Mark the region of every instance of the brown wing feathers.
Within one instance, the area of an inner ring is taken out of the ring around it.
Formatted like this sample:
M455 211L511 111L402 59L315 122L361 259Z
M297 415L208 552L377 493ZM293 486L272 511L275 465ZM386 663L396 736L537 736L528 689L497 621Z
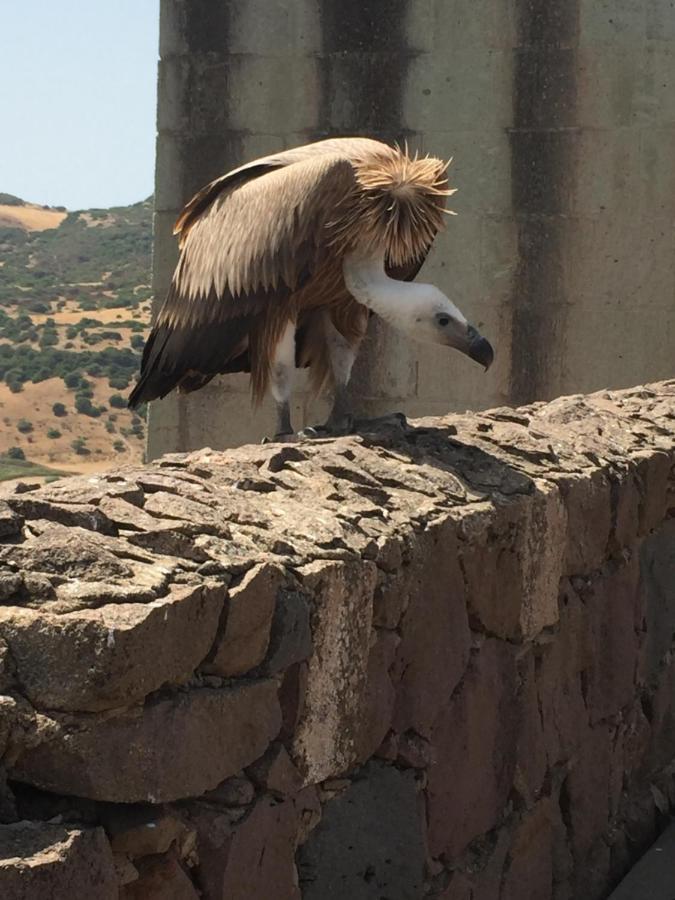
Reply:
M239 174L232 184L221 178L220 194L215 181L187 206L176 226L181 233L182 251L172 284L147 343L142 359L141 378L128 399L131 406L165 395L176 387L189 391L206 383L197 374L208 380L217 374L250 367L255 397L260 400L267 386L270 351L286 321L297 314L289 298L306 284L320 266L325 256L325 220L353 184L353 169L347 160L325 153L284 168L254 166ZM245 175L252 180L241 182L240 177Z

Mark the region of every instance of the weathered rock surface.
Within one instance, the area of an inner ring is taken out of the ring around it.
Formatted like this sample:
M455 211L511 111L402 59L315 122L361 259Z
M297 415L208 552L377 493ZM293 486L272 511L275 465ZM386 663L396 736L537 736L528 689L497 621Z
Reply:
M132 704L165 684L184 681L206 656L215 638L225 594L222 588L176 586L167 596L144 604L119 603L60 615L13 607L0 608L0 630L14 665L17 685L34 706L51 710L95 711Z
M110 896L156 898L432 897L456 900L594 900L618 879L675 803L675 668L672 519L675 512L675 382L420 422L407 430L330 440L171 455L149 465L3 495L0 515L0 820L11 823L24 816L50 831L43 846L58 846L49 880L63 870L69 900L94 873Z
M9 900L37 900L44 897L53 900L74 900L78 898L94 898L102 900L118 900L118 884L111 850L102 829L80 830L42 823L21 823L0 826L0 896Z
M348 790L326 804L322 820L300 852L299 860L302 895L305 900L323 900L330 897L358 900L377 900L381 897L399 900L422 896L424 877L424 848L420 821L421 809L413 772L403 773L377 763L372 763L358 773Z
M277 594L284 580L284 573L282 569L269 564L263 564L246 573L240 585L230 590L226 612L226 623L224 632L216 643L209 659L202 667L203 671L224 676L234 676L246 673L261 663L268 649L271 627L277 600Z
M54 716L55 729L49 739L23 754L11 770L12 777L52 791L117 802L160 802L202 794L256 759L279 730L280 718L276 683L261 680L236 688L201 688L151 700L145 706L114 713L82 717Z

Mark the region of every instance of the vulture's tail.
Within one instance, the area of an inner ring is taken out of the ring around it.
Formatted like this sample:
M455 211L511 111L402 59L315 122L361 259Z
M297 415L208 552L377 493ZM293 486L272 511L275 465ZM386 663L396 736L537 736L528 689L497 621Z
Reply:
M247 346L247 337L252 324L250 316L241 316L216 324L212 322L196 325L177 327L167 324L157 324L150 333L143 352L140 376L128 399L128 407L133 409L146 402L164 397L177 387L186 392L203 387L217 374L251 370Z

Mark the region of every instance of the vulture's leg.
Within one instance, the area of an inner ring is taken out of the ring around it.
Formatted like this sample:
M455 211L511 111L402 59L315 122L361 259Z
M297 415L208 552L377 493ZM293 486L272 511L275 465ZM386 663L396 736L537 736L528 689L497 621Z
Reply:
M350 342L336 328L328 315L324 316L326 347L328 353L334 386L333 403L329 416L324 424L305 428L301 435L308 437L316 437L348 434L354 431L354 420L350 408L350 403L347 388L352 369L361 341Z
M274 440L293 440L297 438L293 433L290 411L290 402L294 380L295 370L295 336L296 326L294 322L288 322L274 351L271 368L271 391L277 405L277 422Z
M324 428L329 432L342 433L351 431L353 427L353 415L350 409L351 405L347 388L353 367L361 342L350 342L337 330L327 315L325 325L328 349L334 385L333 404L328 418L324 424Z

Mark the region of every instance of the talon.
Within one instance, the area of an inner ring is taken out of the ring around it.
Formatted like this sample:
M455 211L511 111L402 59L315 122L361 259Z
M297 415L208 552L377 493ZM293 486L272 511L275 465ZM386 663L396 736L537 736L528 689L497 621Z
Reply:
M299 432L299 437L306 438L318 438L322 436L320 430L318 426L307 426Z

